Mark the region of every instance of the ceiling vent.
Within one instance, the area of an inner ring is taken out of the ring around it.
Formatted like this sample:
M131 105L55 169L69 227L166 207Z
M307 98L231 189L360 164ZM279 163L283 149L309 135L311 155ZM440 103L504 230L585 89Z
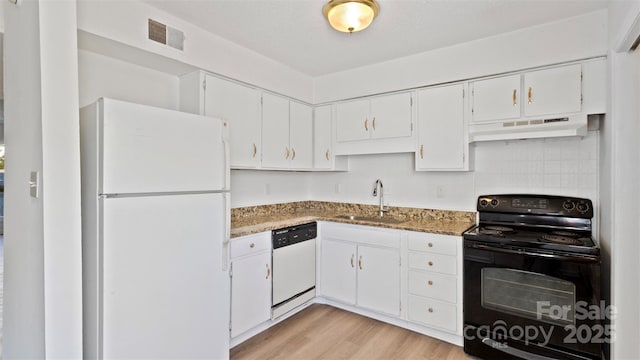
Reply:
M184 50L184 34L182 31L169 27L166 25L152 19L148 19L148 37L149 39L174 48L180 50Z

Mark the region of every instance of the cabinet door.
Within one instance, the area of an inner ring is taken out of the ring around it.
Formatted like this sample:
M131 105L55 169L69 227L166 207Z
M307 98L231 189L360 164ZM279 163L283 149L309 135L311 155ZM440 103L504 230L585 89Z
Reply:
M291 151L290 164L290 168L295 169L311 169L313 161L313 116L312 107L295 102L290 102L289 138L289 142Z
M314 141L314 151L313 149L314 156L313 167L316 169L328 169L332 168L332 162L331 160L333 156L331 146L331 105L327 105L314 108L314 127L313 131Z
M468 145L465 140L463 83L451 86L431 88L423 90L418 93L418 126L419 146L416 158L416 168L426 170L461 170L465 168L465 149Z
M326 239L322 239L321 248L321 289L322 295L348 304L356 304L356 245L354 244L330 240Z
M289 144L289 100L284 98L267 93L263 93L262 98L262 166L273 168L288 168L290 159L292 154Z
M371 120L369 117L369 107L370 101L367 99L347 102L337 104L336 109L337 125L336 134L336 141L341 142L353 141L369 139L371 127Z
M370 129L372 138L387 138L410 137L412 133L412 128L411 93L402 93L378 97L371 99L371 114Z
M230 159L232 167L249 168L259 167L260 159L259 155L260 149L260 95L257 89L215 77L207 74L205 78L206 84L204 100L204 115L225 119L229 124Z
M566 113L572 113L581 111L582 93L582 72L580 64L548 69L532 72L524 74L524 107L526 116L531 116Z
M472 93L472 121L476 122L516 118L520 117L521 111L520 95L521 84L520 75L514 75L484 80L476 81L471 83Z
M271 256L270 252L264 252L262 253L232 261L233 276L231 283L231 337L235 337L269 319L271 315Z
M358 246L358 257L357 264L358 268L357 285L357 304L361 307L395 316L398 316L400 312L400 258L399 251L395 249L378 248L366 246Z

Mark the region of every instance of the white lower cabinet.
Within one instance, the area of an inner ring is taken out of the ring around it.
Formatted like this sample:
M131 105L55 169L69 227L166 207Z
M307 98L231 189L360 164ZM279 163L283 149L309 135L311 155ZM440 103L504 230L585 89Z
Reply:
M407 291L408 311L407 316L409 321L422 325L460 334L462 329L462 242L461 237L426 233L408 232L408 282Z
M363 245L358 245L358 252L357 293L357 302L358 306L391 315L398 316L400 313L400 255L397 249L380 248Z
M322 227L321 250L321 294L325 297L369 310L389 315L400 316L400 253L399 249L400 231L382 230L362 226L327 223L323 223Z
M271 318L271 292L272 288L271 271L271 232L261 233L232 239L230 247L231 263L231 338L235 337L255 327Z

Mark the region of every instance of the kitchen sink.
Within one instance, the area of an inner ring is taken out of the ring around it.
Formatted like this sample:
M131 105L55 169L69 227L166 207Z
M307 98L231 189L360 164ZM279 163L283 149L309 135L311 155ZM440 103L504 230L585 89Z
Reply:
M398 224L403 223L407 219L388 216L374 216L352 215L340 215L335 218L350 220L367 222L378 223L394 224Z

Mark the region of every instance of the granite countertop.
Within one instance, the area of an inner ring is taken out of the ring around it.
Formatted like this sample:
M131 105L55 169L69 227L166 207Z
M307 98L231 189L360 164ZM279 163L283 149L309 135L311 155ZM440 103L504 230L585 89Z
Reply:
M396 207L390 207L382 219L377 220L378 206L369 205L307 201L290 203L258 206L232 209L231 228L231 238L317 221L328 221L403 230L433 233L458 236L475 224L475 212L469 212ZM347 215L357 215L359 219L348 219Z

